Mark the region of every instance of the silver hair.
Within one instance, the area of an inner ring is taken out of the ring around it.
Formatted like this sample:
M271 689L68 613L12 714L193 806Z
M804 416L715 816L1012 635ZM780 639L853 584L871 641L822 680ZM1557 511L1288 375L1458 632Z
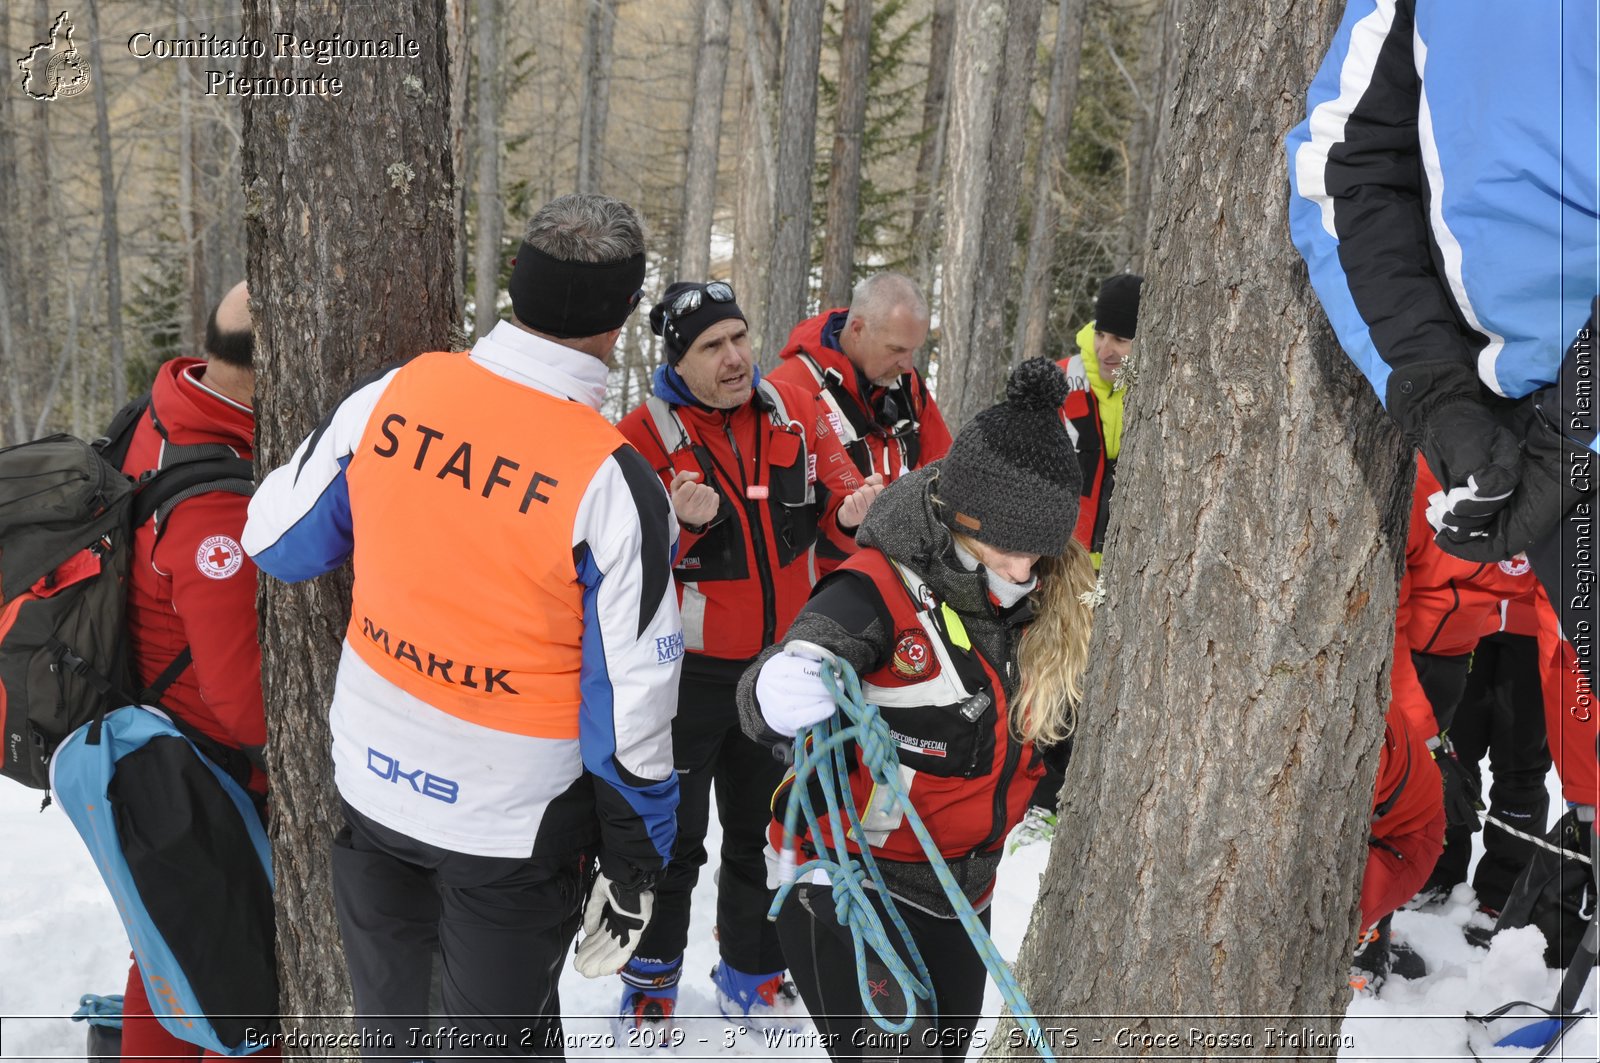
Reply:
M896 272L881 272L859 281L853 292L847 321L858 319L869 322L879 320L896 307L904 306L909 308L919 320L926 322L930 316L928 305L919 288L911 278Z
M533 247L561 261L594 263L613 262L630 258L644 251L643 225L637 212L630 205L611 197L594 193L574 193L559 197L543 206L528 222L523 239Z

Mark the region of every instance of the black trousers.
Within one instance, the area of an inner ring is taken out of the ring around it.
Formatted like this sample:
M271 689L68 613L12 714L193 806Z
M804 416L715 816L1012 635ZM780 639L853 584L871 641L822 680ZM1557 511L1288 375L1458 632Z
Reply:
M748 662L728 662L690 654L685 657L677 715L673 724L674 759L679 783L677 838L671 862L658 882L653 916L635 955L663 962L682 955L687 943L692 892L708 856L705 846L713 782L722 831L721 860L717 881L717 933L721 958L740 971L757 975L784 970L785 965L775 926L765 918L775 892L767 888L764 850L772 796L786 769L763 747L744 736L740 727L735 696L739 677Z
M885 1032L866 1011L858 983L853 946L849 931L836 920L832 887L801 883L792 890L779 914L778 927L792 976L833 1061L891 1061L917 1059L964 1060L980 1015L987 973L977 949L958 920L937 918L903 903L897 906L931 975L937 1021L930 1016L928 1002L917 1000L917 1017L909 1031L898 1035ZM907 1013L905 997L885 967L868 952L866 978L879 1013L894 1021ZM892 938L897 937L874 890L868 891ZM979 915L986 930L991 922L987 908Z
M419 842L373 821L345 804L346 825L332 841L332 874L335 905L352 982L358 1029L388 1045L364 1046L363 1055L422 1059L564 1055L558 989L560 971L580 925L587 854L519 859L466 855ZM435 962L441 963L442 1016L430 1017L429 996Z
M1501 633L1480 640L1449 733L1476 796L1482 793L1480 765L1485 755L1490 756L1489 814L1526 833L1544 835L1549 802L1545 781L1553 763L1546 740L1538 642L1535 637ZM1489 825L1484 830L1484 853L1472 877L1480 903L1499 911L1531 853L1531 846ZM1471 848L1470 834L1447 831L1447 845L1434 876L1444 886L1466 881Z

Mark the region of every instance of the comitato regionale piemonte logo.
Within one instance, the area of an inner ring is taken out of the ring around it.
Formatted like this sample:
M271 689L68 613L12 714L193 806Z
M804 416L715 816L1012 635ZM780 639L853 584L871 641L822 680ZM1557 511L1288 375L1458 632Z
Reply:
M68 12L63 10L51 25L47 39L30 47L17 64L22 73L22 89L30 99L49 101L79 95L90 86L89 57L78 50L72 38L73 25Z

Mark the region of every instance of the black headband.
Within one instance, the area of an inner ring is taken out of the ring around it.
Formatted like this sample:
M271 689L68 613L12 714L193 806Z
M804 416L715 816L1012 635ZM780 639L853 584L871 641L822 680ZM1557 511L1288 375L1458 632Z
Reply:
M517 319L529 328L556 338L575 338L599 335L622 327L638 302L645 273L645 255L641 252L626 259L596 263L562 261L524 242L519 248L507 288Z

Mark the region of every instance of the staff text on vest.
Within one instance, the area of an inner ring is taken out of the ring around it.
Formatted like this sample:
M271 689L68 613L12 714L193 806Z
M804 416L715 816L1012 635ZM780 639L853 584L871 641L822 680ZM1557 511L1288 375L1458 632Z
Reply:
M484 498L490 498L497 487L514 488L514 482L503 474L521 472L523 463L496 453L492 460L479 456L479 470L489 460L487 475L475 483L473 472L473 445L469 439L453 445L444 433L419 422L404 436L408 446L414 439L416 446L412 467L415 471L431 473L436 479L458 478L464 490L477 491ZM398 413L389 413L381 421L380 430L385 442L373 444L373 453L382 458L394 458L402 451L402 435L396 431L407 427L406 417ZM518 511L526 515L533 502L548 503L551 499L540 489L557 487L558 480L536 470L527 476ZM525 476L517 476L516 481L521 483ZM506 493L506 497L514 497L514 491ZM441 442L437 449L432 445Z

